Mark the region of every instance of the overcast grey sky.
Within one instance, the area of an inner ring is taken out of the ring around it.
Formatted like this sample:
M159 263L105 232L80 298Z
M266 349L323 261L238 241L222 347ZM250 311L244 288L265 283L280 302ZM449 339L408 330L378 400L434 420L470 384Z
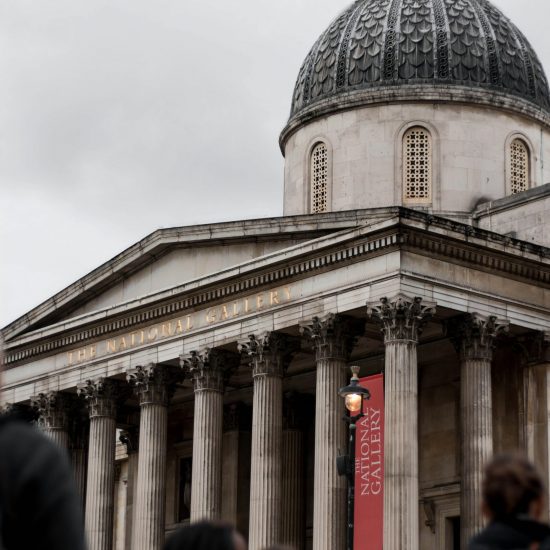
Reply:
M299 67L316 38L350 0L241 0L235 3L218 0L3 0L0 5L0 243L2 249L0 327L5 325L159 227L282 215L283 160L276 141L289 113L291 95ZM550 73L550 35L546 27L550 10L547 0L493 0L529 38Z

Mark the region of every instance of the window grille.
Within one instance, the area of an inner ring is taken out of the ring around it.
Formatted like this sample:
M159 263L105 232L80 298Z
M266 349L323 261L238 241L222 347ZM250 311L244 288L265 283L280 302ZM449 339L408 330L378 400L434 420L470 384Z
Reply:
M432 188L432 141L430 133L426 129L419 127L413 127L404 134L403 142L404 201L412 203L426 203L431 202Z
M510 148L510 189L512 194L518 193L528 189L529 171L529 152L525 143L519 139L514 139Z
M311 187L311 213L318 213L327 212L328 208L328 152L325 143L319 143L314 148L311 154L311 165L310 169Z

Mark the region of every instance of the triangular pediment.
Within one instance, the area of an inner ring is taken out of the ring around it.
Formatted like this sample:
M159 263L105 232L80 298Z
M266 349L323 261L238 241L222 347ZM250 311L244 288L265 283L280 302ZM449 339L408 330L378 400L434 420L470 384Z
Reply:
M98 311L115 308L123 304L146 298L159 292L208 275L213 275L232 267L341 230L351 228L364 221L365 211L348 212L251 220L165 229L156 231L88 274L21 317L2 330L5 341ZM388 213L385 208L378 212L368 211L376 219Z

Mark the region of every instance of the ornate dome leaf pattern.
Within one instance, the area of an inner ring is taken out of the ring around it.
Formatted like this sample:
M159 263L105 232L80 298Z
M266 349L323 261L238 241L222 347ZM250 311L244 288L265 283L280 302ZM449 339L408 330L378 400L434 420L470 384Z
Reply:
M520 97L539 109L550 110L550 94L547 80L540 62L528 41L514 25L487 0L358 0L333 21L316 43L306 59L299 73L293 98L291 116L318 102L357 90L371 90L392 85L418 84L423 85L453 85L487 90L489 95L496 91Z

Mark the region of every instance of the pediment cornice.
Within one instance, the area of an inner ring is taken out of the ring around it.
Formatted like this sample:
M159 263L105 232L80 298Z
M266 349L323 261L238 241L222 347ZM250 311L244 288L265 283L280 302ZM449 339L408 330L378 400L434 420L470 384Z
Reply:
M39 355L49 355L66 349L77 348L88 342L173 318L187 311L193 311L264 289L279 287L301 279L312 277L323 271L338 269L350 263L363 261L397 249L435 257L475 269L501 273L505 277L518 279L540 286L550 286L550 249L513 239L452 221L405 209L394 209L394 215L386 220L363 225L318 238L243 264L208 277L204 277L183 285L105 310L86 315L33 332L8 342L5 348L5 363L7 367L31 360Z

